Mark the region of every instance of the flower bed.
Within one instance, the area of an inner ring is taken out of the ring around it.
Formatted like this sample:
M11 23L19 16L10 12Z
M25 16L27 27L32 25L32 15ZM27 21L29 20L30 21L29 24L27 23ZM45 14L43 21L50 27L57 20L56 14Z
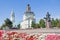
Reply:
M6 31L0 30L0 40L60 40L60 34L53 34L55 33L51 34L50 33L48 34L38 33L30 34L24 33L26 32L20 33L16 32Z

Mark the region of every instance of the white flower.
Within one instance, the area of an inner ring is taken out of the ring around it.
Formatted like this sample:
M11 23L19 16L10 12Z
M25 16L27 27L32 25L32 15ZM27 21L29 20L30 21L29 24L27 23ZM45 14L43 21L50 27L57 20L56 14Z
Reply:
M43 34L37 38L39 39L37 40L45 40L45 38L47 34Z
M2 37L8 37L8 36L5 32Z

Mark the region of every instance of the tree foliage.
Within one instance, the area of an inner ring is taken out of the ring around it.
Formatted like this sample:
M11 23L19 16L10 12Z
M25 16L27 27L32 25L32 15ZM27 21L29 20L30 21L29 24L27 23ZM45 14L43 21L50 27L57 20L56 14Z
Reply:
M11 20L7 18L5 21L5 25L9 27L10 28L12 28L12 22L10 21Z
M3 23L0 29L1 29L1 30L7 26L4 24Z
M52 27L56 27L56 23L53 17L51 21Z
M40 27L45 28L45 22L42 18L39 22Z
M60 20L58 19L56 19L56 27L59 28L60 28Z
M36 28L40 28L40 26L37 22L36 24Z
M31 26L32 28L36 28L36 25L35 21L32 21Z
M20 29L20 24L17 25L18 29Z
M55 27L60 28L60 20L59 19L55 19L53 17L51 21L52 27Z

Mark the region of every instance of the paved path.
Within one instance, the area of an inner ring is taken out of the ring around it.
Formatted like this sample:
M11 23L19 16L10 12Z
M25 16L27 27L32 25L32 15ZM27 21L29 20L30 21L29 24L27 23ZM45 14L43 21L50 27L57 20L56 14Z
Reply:
M34 33L56 33L60 34L60 29L56 28L52 29L54 28L49 29L51 28L48 29L46 28L39 29L41 28L37 29L26 29L14 30L8 30L11 31L21 32L19 33L24 32L25 32L29 34Z

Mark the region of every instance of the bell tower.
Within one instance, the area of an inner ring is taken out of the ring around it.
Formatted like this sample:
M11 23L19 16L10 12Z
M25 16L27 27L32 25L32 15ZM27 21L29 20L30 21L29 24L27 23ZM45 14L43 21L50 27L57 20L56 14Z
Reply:
M12 21L13 25L14 28L15 26L15 14L13 9L11 12L11 16L10 20Z
M31 9L30 4L27 4L26 11L24 12L23 19L21 23L21 29L32 28L31 25L33 20L34 22L35 20L35 16L34 12L31 11Z

